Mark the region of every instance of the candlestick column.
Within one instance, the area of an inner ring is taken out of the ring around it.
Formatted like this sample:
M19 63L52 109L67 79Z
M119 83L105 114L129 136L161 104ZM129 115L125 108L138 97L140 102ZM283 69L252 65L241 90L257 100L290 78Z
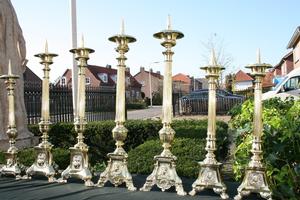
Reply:
M83 37L82 40L82 44L80 48L72 49L69 51L74 54L75 54L75 58L78 62L78 86L77 109L77 116L75 116L74 124L77 135L77 144L74 145L74 147L69 148L71 153L70 158L70 164L67 169L62 172L61 178L58 182L66 182L68 178L75 178L80 179L84 181L86 186L94 186L93 182L91 181L92 175L89 169L88 150L89 147L84 143L84 133L87 122L85 116L85 89L86 85L85 78L85 70L88 65L87 61L89 58L89 54L94 52L94 50L89 48L84 47Z
M8 73L9 74L0 76L0 79L4 79L7 87L8 103L8 114L9 112L8 121L8 128L7 132L6 132L9 138L9 147L7 151L6 153L5 151L6 164L1 168L0 173L2 175L12 175L17 177L15 178L20 178L20 175L21 171L19 165L17 156L18 152L18 148L15 145L18 134L16 125L15 120L14 93L16 81L17 78L18 80L20 76L12 74L11 63L10 59L8 65L8 66Z
M163 128L159 132L160 139L162 143L163 149L162 153L154 157L155 163L153 172L148 176L144 185L141 189L141 191L150 191L153 186L156 185L163 191L164 191L174 186L176 190L178 195L184 196L186 193L183 188L181 179L177 174L175 161L178 159L173 155L170 150L172 141L174 140L175 132L171 127L172 119L172 57L174 53L172 49L176 44L176 40L184 37L183 33L171 29L170 16L168 19L168 29L154 34L154 37L158 39L162 39L161 45L167 50L162 53L165 57L165 67L163 85L163 99L162 120Z
M214 192L220 195L222 199L227 199L229 198L226 192L226 187L222 180L220 173L220 168L221 164L216 160L214 152L216 151L216 82L220 75L220 72L224 69L222 66L218 65L216 59L215 54L213 49L212 51L210 65L201 68L207 72L206 78L208 79L209 89L208 114L208 124L207 131L206 146L205 150L207 151L206 157L203 162L199 162L200 168L199 175L197 179L192 186L192 190L189 194L193 197L196 193L206 189L213 189Z
M42 96L41 117L39 125L40 132L42 133L42 141L39 145L35 147L35 151L37 152L37 156L35 161L31 167L27 169L26 174L28 178L34 175L42 175L48 177L48 182L53 182L54 180L55 171L53 167L53 157L51 151L53 146L48 140L49 137L48 134L51 124L50 119L50 115L49 111L50 107L49 90L49 81L50 65L53 64L53 57L57 57L57 54L48 53L48 45L46 41L45 49L45 53L41 53L34 56L41 58L40 64L44 65L43 72L44 70L44 75L42 85Z
M241 184L237 189L238 193L234 199L237 200L241 200L243 196L247 196L251 193L258 193L262 197L269 200L272 200L272 193L269 187L266 174L265 169L262 162L262 152L263 154L262 145L262 141L261 137L263 132L262 113L262 80L266 73L266 69L273 67L265 63L261 63L260 51L258 50L257 60L256 64L249 65L245 67L251 69L252 74L255 78L254 107L253 134L252 145L251 151L253 155L246 169L244 178Z
M127 163L127 158L128 156L125 150L123 148L125 138L126 139L128 131L124 125L125 119L125 89L126 83L125 76L126 78L125 67L126 69L125 60L126 60L125 53L129 51L128 43L132 43L136 41L136 39L129 35L125 35L124 30L124 21L122 21L121 30L121 34L115 35L109 38L109 41L117 43L116 51L119 53L119 57L117 57L118 64L117 79L116 104L116 115L115 119L116 125L112 131L113 137L116 142L116 147L115 151L107 155L109 159L108 164L104 172L100 176L97 186L102 188L107 181L111 182L113 185L118 186L125 182L127 188L131 191L135 191L136 189L133 184L131 175L128 170Z

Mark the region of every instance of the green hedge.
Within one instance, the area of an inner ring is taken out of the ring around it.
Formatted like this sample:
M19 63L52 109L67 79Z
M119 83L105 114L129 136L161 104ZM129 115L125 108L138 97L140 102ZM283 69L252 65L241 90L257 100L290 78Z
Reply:
M283 101L278 98L274 98L263 102L263 120L264 124L263 129L263 161L266 165L267 173L274 196L279 199L297 199L300 195L300 113L300 101L294 101L290 99ZM251 157L251 145L253 126L253 115L254 105L253 100L247 100L244 104L232 111L233 116L230 122L231 128L235 129L237 134L236 143L235 162L233 167L236 179L240 181L244 170Z
M66 169L69 164L69 160L70 154L68 150L59 148L55 148L52 150L53 158L54 162L57 164L60 169ZM31 166L34 162L36 157L36 153L34 149L32 148L27 148L29 149L24 149L19 152L18 155L19 162L23 165L27 167ZM3 152L0 152L0 164L4 164L5 162L5 156Z
M115 142L113 140L111 131L115 125L114 121L100 121L98 122L89 122L86 127L85 135L85 141L89 147L90 162L93 165L107 160L106 154L114 150L115 146ZM129 130L127 138L125 142L125 150L128 151L138 146L148 140L154 139L158 139L158 133L162 126L161 121L149 120L128 120L125 124L126 128ZM176 132L176 138L197 138L202 139L206 138L207 128L207 120L179 120L173 122L172 126ZM77 135L76 135L73 124L69 123L61 123L59 124L53 124L49 133L51 143L56 147L67 149L75 144ZM229 140L228 142L227 131L228 127L226 123L222 122L217 122L217 142L220 147L219 153L223 159L227 155ZM30 131L39 136L41 135L36 124L35 126L30 126Z
M128 110L133 109L146 109L147 107L147 106L145 102L133 102L126 104L127 109L130 109Z
M205 156L205 139L178 138L174 140L172 146L171 150L174 155L177 156L176 166L176 170L179 176L189 177L193 177L193 178L197 176L199 172L199 166L197 162L203 160ZM129 150L128 165L130 173L145 174L149 174L152 172L154 165L154 161L153 159L155 155L159 155L163 149L159 140L150 140L130 151Z

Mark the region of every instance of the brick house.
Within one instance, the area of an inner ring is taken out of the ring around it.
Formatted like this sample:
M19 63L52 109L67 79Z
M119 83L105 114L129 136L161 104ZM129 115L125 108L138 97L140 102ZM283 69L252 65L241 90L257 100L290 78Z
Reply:
M152 95L157 92L162 91L163 85L163 77L160 73L159 71L155 72L153 72L150 68L150 72L145 70L145 68L144 67L140 67L140 71L133 77L142 85L141 91L146 95L144 96L150 98L150 78L151 80L151 85Z
M178 73L172 77L173 85L173 92L176 93L180 93L184 95L189 94L193 89L193 82L190 76L182 73Z
M298 26L295 31L287 46L287 49L292 49L293 61L293 68L297 68L300 67L300 26Z
M88 65L86 69L86 86L95 87L109 87L114 88L116 87L117 79L117 69L112 68L110 64L105 67L93 65ZM126 98L129 100L141 99L141 89L142 85L130 74L130 72L129 68L126 68L126 73L125 71L126 79ZM56 85L66 86L71 87L72 85L72 70L68 68L58 80L56 83Z
M250 75L246 73L241 70L240 70L235 74L234 81L234 85L233 90L235 91L239 91L246 90L252 87L253 85L253 80L254 80Z
M251 76L251 74L246 73L241 70L240 70L235 74L234 81L234 91L241 91L246 90L253 89L254 79L255 78ZM274 85L272 81L273 77L273 73L272 71L268 71L262 81L262 86L264 90L265 91L266 91L272 88Z
M26 66L25 72L23 73L23 77L24 83L31 83L38 84L42 84L42 79L37 76L30 68Z

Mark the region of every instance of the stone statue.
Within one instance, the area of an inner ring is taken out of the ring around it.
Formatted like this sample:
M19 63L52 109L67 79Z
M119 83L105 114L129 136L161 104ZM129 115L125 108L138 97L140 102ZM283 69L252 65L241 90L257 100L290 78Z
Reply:
M24 85L23 74L25 70L26 66L26 52L25 41L22 32L22 30L19 24L16 13L10 0L0 0L0 75L7 74L8 72L8 60L11 59L12 69L12 73L21 76L16 82L15 93L15 108L16 124L18 132L17 145L20 147L31 145L32 141L33 134L28 131L27 126L27 119L25 106L24 101ZM2 79L0 82L0 149L5 150L8 148L8 138L6 134L8 122L8 106L6 86Z

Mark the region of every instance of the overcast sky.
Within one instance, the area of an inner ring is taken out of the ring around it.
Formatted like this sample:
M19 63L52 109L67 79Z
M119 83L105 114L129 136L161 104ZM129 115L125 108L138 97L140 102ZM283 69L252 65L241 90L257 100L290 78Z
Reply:
M121 18L125 19L125 32L135 37L137 42L129 45L130 50L127 54L127 64L131 69L133 75L139 71L140 66L144 66L147 70L151 65L154 71L163 71L162 64L152 64L154 62L163 60L162 47L159 40L153 38L153 34L166 28L167 16L171 15L173 28L184 33L185 37L177 42L173 59L173 74L182 73L202 78L205 74L198 68L206 64L202 56L207 51L202 43L207 42L212 35L223 41L226 52L232 56L233 62L227 70L229 72L241 69L246 65L255 62L256 49L260 47L263 61L275 65L287 51L286 47L292 35L299 23L299 14L300 1L294 0L253 0L249 1L225 0L212 0L208 1L200 0L125 0L77 0L78 39L83 33L85 40L85 46L95 49L95 53L90 56L89 64L104 66L108 64L116 66L116 59L115 44L108 41L108 37L120 32ZM35 73L41 77L42 73L38 58L33 57L33 55L44 51L44 43L47 38L49 45L49 51L59 54L51 68L51 80L55 80L59 76L68 68L71 68L72 60L72 54L68 52L71 47L71 31L70 4L69 0L11 0L15 8L26 41L28 65Z

